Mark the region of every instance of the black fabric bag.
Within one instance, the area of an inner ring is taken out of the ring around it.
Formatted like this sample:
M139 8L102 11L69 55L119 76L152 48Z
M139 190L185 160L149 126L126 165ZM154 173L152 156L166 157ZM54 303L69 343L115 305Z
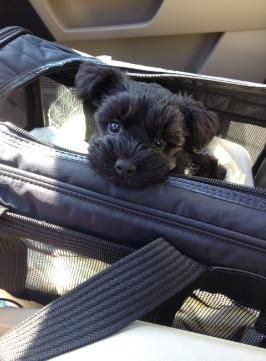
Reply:
M29 130L49 124L48 114L52 104L59 98L65 102L57 119L63 120L70 107L81 110L83 105L75 98L74 77L81 62L102 62L96 58L79 54L74 51L35 37L20 27L9 27L0 32L0 183L0 287L18 297L38 301L45 306L31 318L0 338L0 360L46 360L57 355L96 341L115 332L134 320L139 319L263 347L266 343L266 183L265 154L266 124L265 85L170 71L164 71L114 62L110 65L123 67L134 79L157 82L173 91L187 91L217 113L221 121L220 136L246 146L251 155L256 187L247 187L201 178L185 177L167 177L162 183L140 190L128 190L116 186L93 171L85 154L71 151L40 140L30 135Z

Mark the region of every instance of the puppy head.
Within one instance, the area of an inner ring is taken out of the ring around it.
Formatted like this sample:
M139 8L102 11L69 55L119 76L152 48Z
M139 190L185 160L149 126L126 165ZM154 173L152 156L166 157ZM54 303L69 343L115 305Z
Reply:
M219 125L218 119L214 113L209 111L199 102L188 96L177 95L157 84L137 82L129 79L120 71L106 66L88 64L84 63L77 72L76 83L77 94L84 100L87 109L92 113L97 125L97 133L90 141L89 158L93 167L99 172L120 185L132 187L139 187L159 181L173 169L179 173L183 173L188 161L187 154L199 151L207 145L216 133Z
M120 185L132 187L139 187L159 181L176 167L176 160L182 153L184 142L184 133L183 116L175 104L176 96L164 88L156 84L147 84L130 80L117 70L103 66L92 66L87 64L82 66L77 75L76 84L78 94L87 104L88 109L93 113L99 133L90 139L89 158L93 167L99 172Z

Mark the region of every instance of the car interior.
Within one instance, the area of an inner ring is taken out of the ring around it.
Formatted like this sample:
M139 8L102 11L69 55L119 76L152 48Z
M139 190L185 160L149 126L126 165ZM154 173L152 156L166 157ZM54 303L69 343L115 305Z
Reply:
M135 65L189 73L233 79L243 82L266 84L266 2L262 0L226 0L217 2L209 0L198 1L194 0L74 0L9 0L0 4L0 21L1 27L17 25L25 28L35 35L45 39L86 54L104 59L108 62L116 61L123 66L125 63L134 70ZM137 321L115 335L91 345L54 358L59 361L76 360L85 360L90 357L99 360L145 360L221 361L261 361L266 359L265 350L248 345L178 329L174 329L141 321ZM42 307L39 303L18 298L0 289L0 335L4 334ZM50 92L54 85L43 79L43 87L48 100ZM55 122L61 122L56 117L60 102L50 109L50 114L54 113ZM62 88L62 97L70 96L70 104L74 102L69 93ZM259 148L263 147L266 139L260 139ZM252 158L256 151L248 148Z

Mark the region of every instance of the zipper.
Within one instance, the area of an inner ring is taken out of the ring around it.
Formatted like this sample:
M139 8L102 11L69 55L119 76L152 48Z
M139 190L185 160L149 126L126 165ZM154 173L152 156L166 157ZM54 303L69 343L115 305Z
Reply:
M79 156L83 156L85 157L88 155L85 153L72 150L70 150L61 146L59 146L50 142L36 137L31 134L27 131L21 128L20 128L9 122L4 122L5 125L10 129L11 129L19 135L28 140L48 147L62 152Z
M6 27L0 30L0 46L4 46L5 45L9 42L23 34L31 34L31 32L19 26L9 26L11 27Z
M119 259L131 253L134 249L121 244L111 242L101 238L71 230L61 226L57 226L47 222L38 220L17 214L6 210L1 216L0 229L11 232L14 236L16 234L21 237L28 237L35 240L44 241L53 245L56 243L59 248L61 240L64 242L64 249L67 248L73 251L84 250L84 248L94 254L100 254L103 256Z
M197 183L202 183L218 187L250 194L252 194L266 197L266 189L236 184L215 179L193 176L178 175L174 177L174 176L169 175L162 181L166 184L171 184L169 185L180 187L180 181L185 183L190 182L190 185L192 182ZM31 141L48 147L67 154L70 156L72 155L81 156L87 161L87 154L81 152L70 150L66 148L59 146L44 140L38 138L32 135L28 132L23 129L16 126L9 122L5 122L6 126L11 129L19 135Z
M149 78L172 78L170 77L187 79L202 80L207 80L213 82L217 82L221 83L234 85L241 86L245 87L266 89L266 85L258 83L254 83L245 81L237 80L233 80L225 78L212 77L205 75L182 72L164 73L163 72L157 73L138 73L130 72L130 70L127 74L128 76L136 78L144 78L142 79Z
M266 196L266 189L257 187L247 186L230 182L220 180L216 179L207 178L203 177L193 176L178 175L177 177L169 176L166 178L165 182L170 183L174 183L176 180L176 178L180 179L183 181L187 180L190 181L200 183L209 184L211 185L229 189L243 192L251 194L256 194L264 196Z

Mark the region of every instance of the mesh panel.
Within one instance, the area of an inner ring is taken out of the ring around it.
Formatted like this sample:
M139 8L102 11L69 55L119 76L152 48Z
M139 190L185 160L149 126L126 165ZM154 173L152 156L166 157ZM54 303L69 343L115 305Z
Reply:
M66 250L60 249L56 247L32 240L23 238L23 242L27 245L28 255L27 254L28 263L28 271L26 281L26 288L31 290L54 295L62 295L99 272L105 269L109 264L93 258L83 256L77 253Z
M255 125L231 121L223 121L222 128L227 128L226 132L222 132L222 137L228 140L239 144L246 148L251 158L252 164L254 164L257 158L263 150L265 144L266 136L266 128Z
M235 341L256 346L264 347L266 339L266 335L261 333L256 330L256 323L260 315L260 311L251 307L244 306L221 293L212 293L197 289L190 296L186 298L180 309L176 313L175 318L173 323L173 327L206 335ZM238 292L242 292L240 288Z
M44 299L47 299L46 295L55 296L62 295L96 274L102 271L114 262L123 257L130 252L129 248L104 241L91 239L91 241L84 242L81 235L77 233L76 240L72 237L70 248L69 239L64 238L64 231L59 235L52 232L48 244L40 241L42 235L33 237L34 239L23 237L19 238L25 245L27 249L27 275L25 283L25 288L30 295L34 295L34 290L36 294L40 294L40 298L34 296L36 301L42 302L42 295L45 295ZM60 237L60 245L58 247L58 238Z
M27 255L27 250L23 243L15 236L11 234L0 232L0 289L3 289L15 295L20 295L24 292L27 267L26 259Z
M67 292L86 280L92 277L106 268L111 264L131 253L133 249L119 244L114 243L82 233L73 231L57 226L33 220L32 219L15 215L8 215L5 219L4 215L0 227L0 287L14 294L19 294L41 303L48 301Z
M24 90L22 89L18 89L15 91L9 96L3 99L0 104L0 120L3 121L8 121L19 127L24 128L26 128L27 124L27 117L25 99L24 94Z
M76 96L74 88L69 88L54 81L50 79L45 77L40 77L41 85L41 92L44 114L45 120L45 124L59 128L65 123L66 119L80 117L85 120L83 112L83 107L82 103Z

